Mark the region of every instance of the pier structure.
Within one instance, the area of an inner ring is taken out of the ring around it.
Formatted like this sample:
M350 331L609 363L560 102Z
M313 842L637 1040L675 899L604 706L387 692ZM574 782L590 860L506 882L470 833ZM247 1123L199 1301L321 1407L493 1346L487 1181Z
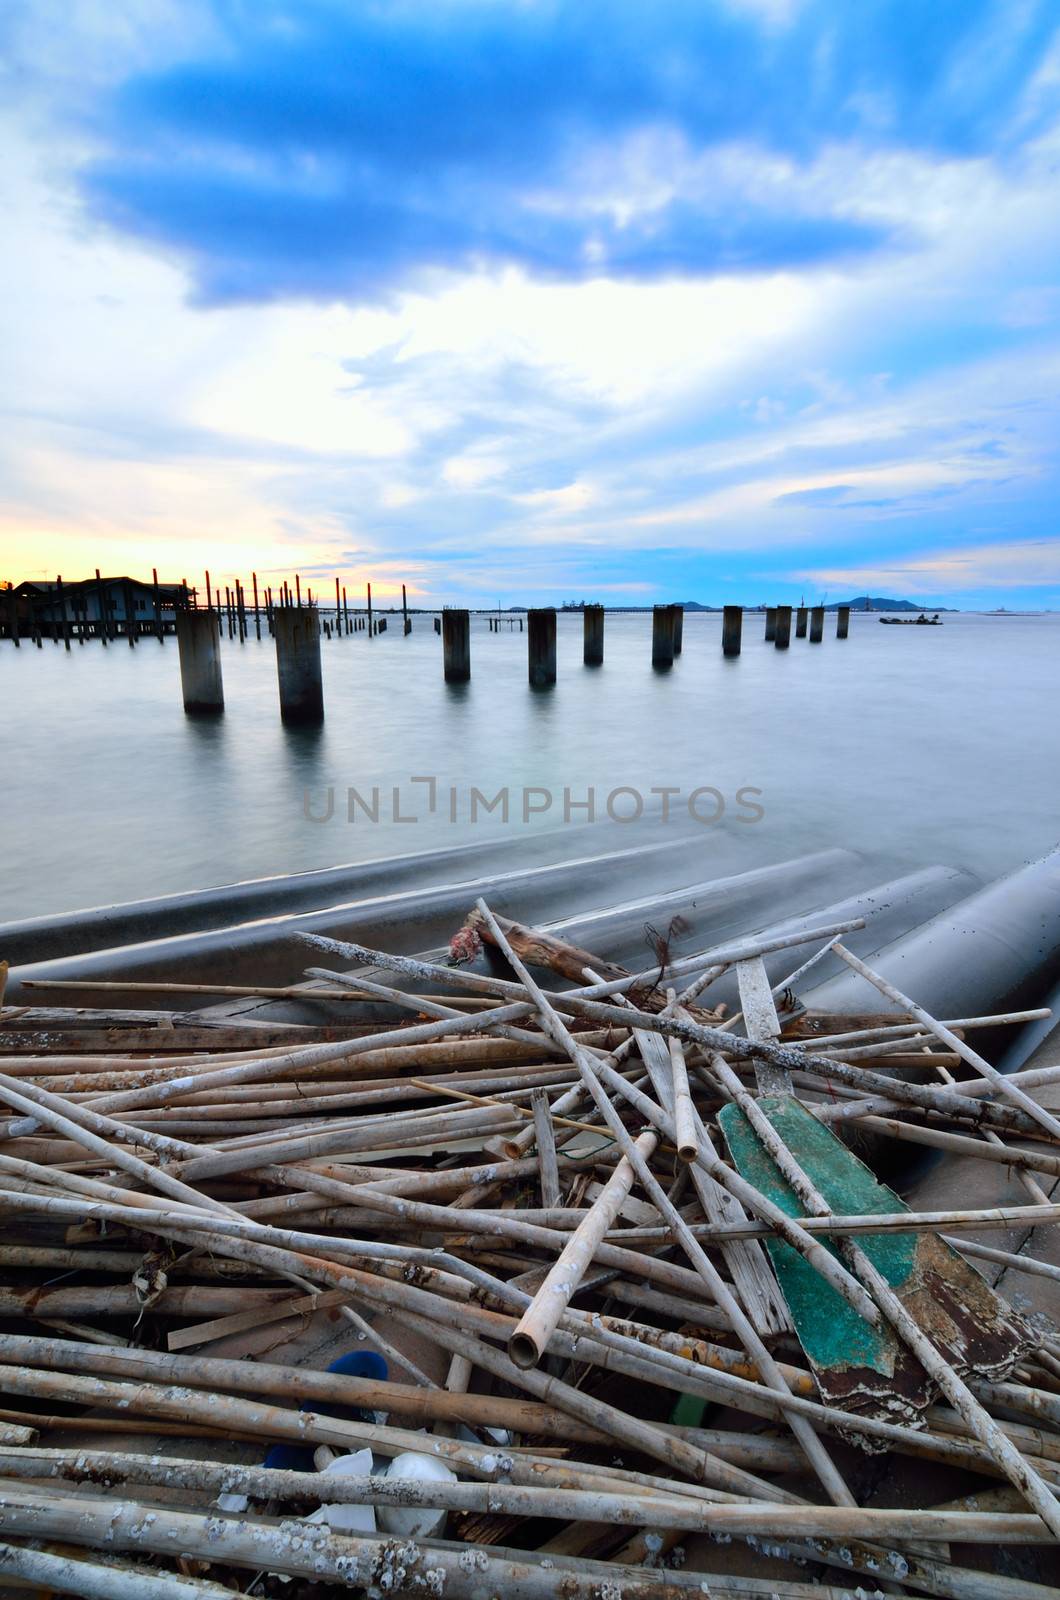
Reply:
M100 575L80 581L25 582L0 589L0 638L19 648L26 638L40 650L47 640L70 651L73 643L128 641L130 648L143 638L177 636L184 704L188 711L221 711L224 706L219 645L225 636L242 644L249 639L251 620L258 641L267 633L276 641L282 715L289 722L319 722L324 717L319 642L363 632L373 639L388 630L388 616L380 616L373 603L371 584L366 585L366 610L351 613L345 587L335 578L334 610L323 615L310 587L295 574L275 591L253 572L247 585L238 576L225 586L204 572L206 606L199 604L201 591L186 583L161 583L153 567L150 582ZM525 630L528 636L528 678L532 687L550 687L557 678L557 614L555 608L533 608L523 612L484 612L490 632ZM444 676L448 683L470 680L470 610L453 609L432 616L433 630L443 638ZM825 607L764 607L765 638L781 651L789 647L794 610L795 637L823 643ZM681 652L685 606L669 603L652 607L652 666L666 672ZM575 609L582 610L583 663L598 667L604 660L605 606L588 602ZM723 606L721 641L723 657L736 658L742 653L743 606ZM836 607L836 638L849 638L850 606ZM413 632L406 585L402 583L401 610L404 637Z

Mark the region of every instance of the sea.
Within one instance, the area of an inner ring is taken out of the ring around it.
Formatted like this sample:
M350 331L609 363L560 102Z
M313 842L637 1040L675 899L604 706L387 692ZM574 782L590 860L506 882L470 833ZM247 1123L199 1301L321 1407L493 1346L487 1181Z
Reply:
M559 614L557 682L543 691L528 685L526 632L473 615L470 683L447 686L433 615L415 613L408 638L394 615L385 633L322 639L325 722L314 729L284 727L279 715L275 648L269 636L222 642L225 712L209 719L184 714L175 639L60 646L0 643L0 687L4 716L0 922L170 893L568 827L583 855L597 825L606 841L650 842L672 827L717 840L716 861L773 861L838 844L912 867L945 862L992 878L1048 851L1060 841L1060 615L944 614L940 627L886 627L875 614L855 614L844 642L829 612L820 645L793 637L785 652L764 641L764 615L746 612L741 656L722 657L720 614L688 612L682 653L668 672L651 666L651 613L608 614L603 666L583 666L581 614Z

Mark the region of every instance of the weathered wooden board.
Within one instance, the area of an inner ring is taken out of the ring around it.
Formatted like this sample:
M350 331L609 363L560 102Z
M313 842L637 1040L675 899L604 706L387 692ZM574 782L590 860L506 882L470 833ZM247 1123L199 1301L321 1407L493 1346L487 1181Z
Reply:
M769 1239L766 1246L798 1336L825 1397L848 1410L894 1419L918 1417L935 1398L934 1386L923 1369L884 1323L874 1329L786 1243ZM914 1233L860 1237L862 1248L933 1343L958 1372L996 1376L1007 1373L1032 1342L1022 1321L958 1252L934 1234ZM760 1097L759 1106L835 1213L862 1215L900 1212L908 1208L810 1110L790 1095ZM733 1104L720 1111L719 1123L737 1170L791 1216L803 1216L806 1211L760 1142L742 1111Z

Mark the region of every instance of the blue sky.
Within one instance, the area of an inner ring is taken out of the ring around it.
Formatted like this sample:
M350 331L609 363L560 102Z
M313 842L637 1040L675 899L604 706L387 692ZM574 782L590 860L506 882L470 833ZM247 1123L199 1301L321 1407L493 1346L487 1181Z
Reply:
M79 574L97 565L178 575L299 572L385 591L404 580L423 601L767 601L871 591L959 605L1060 606L1057 440L1060 436L1060 16L1054 0L715 0L651 5L615 0L329 4L311 0L17 0L3 11L2 177L10 243L3 259L0 473L0 576Z

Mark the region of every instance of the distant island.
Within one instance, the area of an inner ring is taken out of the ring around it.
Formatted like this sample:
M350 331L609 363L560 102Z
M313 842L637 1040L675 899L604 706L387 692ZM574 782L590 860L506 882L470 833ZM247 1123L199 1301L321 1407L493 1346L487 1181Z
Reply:
M895 612L908 612L919 613L925 611L936 613L952 611L956 609L936 605L926 606L903 599L878 596L860 595L850 599L823 604L824 611L835 612L842 607L849 607L850 611ZM701 612L718 613L724 610L722 606L706 605L694 600L679 602L686 612ZM635 613L653 610L652 604L642 605L606 606L606 611ZM580 612L593 602L580 600L565 602L560 609L564 612ZM765 611L768 607L765 603L752 606L743 606L744 611ZM522 606L507 608L515 613L528 609ZM807 610L814 605L810 601Z
M887 597L860 595L850 600L828 604L823 608L828 611L836 611L840 605L849 606L852 611L909 612L929 612L933 614L953 611L957 609L936 605L922 605L906 600Z

